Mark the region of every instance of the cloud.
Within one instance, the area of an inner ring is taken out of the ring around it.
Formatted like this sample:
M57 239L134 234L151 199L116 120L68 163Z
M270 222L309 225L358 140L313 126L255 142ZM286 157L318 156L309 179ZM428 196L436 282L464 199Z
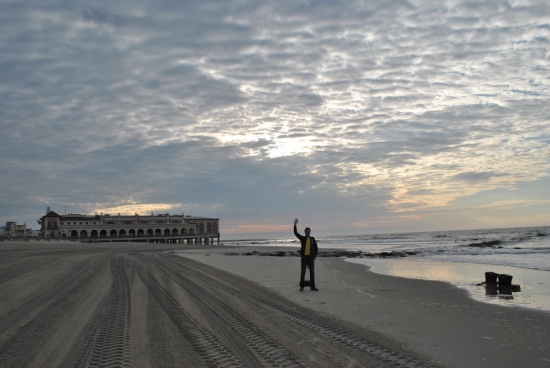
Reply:
M44 205L77 207L76 212L123 206L175 205L214 215L240 214L230 222L280 223L288 214L309 208L327 227L359 226L392 213L445 207L458 199L492 189L514 189L522 182L547 180L550 172L548 84L549 5L541 1L429 2L408 1L322 2L167 2L159 4L148 1L83 3L57 0L46 4L39 2L4 2L0 7L0 170L1 200L13 211L23 207L26 218L42 213ZM330 223L333 212L342 213L341 220Z
M117 27L123 26L129 23L132 20L119 14L115 14L102 10L96 8L86 4L82 10L82 16L84 20L90 22L98 24L108 24Z
M182 204L162 204L141 203L137 204L124 205L115 207L101 208L97 208L92 212L97 213L110 213L108 214L116 213L120 213L124 215L128 215L136 213L141 214L146 214L150 212L169 211L169 210L173 211L183 207Z
M536 200L508 200L504 201L499 201L492 203L481 205L476 207L476 209L483 210L515 210L519 208L523 208L528 207L535 205L541 205L550 204L550 200L542 200L544 201Z
M464 172L455 175L451 178L460 181L470 182L471 181L487 181L491 178L505 176L502 174L490 172Z

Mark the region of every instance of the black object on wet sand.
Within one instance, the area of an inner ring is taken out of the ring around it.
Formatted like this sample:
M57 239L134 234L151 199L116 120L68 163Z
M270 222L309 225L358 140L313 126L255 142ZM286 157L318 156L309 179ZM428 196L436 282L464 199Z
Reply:
M520 285L513 285L512 282L513 276L505 274L500 274L493 272L485 272L485 281L477 285L484 285L491 288L497 288L502 292L500 293L507 292L520 292L521 288Z

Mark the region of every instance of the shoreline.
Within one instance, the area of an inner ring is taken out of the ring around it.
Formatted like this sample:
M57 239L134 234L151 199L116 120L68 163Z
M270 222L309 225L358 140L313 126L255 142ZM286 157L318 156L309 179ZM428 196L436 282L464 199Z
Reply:
M339 258L318 258L316 262L316 283L320 291L312 292L307 289L303 292L298 291L299 267L299 257L228 256L221 254L227 251L295 251L296 247L280 247L220 246L201 249L176 251L181 255L251 280L302 306L330 315L393 338L409 349L430 357L437 363L450 367L546 367L550 362L550 330L550 313L526 308L513 308L480 302L473 299L468 292L447 282L412 279L375 273L364 265L351 263Z
M511 266L506 266L483 263L474 263L443 261L420 258L408 258L402 259L386 259L352 258L346 259L347 262L359 264L369 267L372 272L385 275L432 281L443 281L468 291L471 297L480 302L503 306L507 308L522 308L550 312L550 283L548 279L548 271L534 270ZM496 287L487 289L481 283L485 281L485 272L495 272L513 276L513 284L521 286L521 291L501 295Z

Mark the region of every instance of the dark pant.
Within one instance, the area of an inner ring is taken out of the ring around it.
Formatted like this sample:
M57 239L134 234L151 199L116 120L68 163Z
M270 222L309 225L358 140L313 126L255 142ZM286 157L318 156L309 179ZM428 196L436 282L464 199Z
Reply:
M301 257L301 267L300 286L304 288L304 280L307 266L309 268L310 280L310 284L311 288L315 287L315 269L314 264L315 266L314 258L308 256L305 256Z

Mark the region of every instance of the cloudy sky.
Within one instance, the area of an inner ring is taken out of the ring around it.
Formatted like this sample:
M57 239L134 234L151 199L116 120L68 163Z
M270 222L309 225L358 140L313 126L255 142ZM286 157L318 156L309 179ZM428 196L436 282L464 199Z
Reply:
M0 8L0 222L15 221L36 228L48 205L58 213L176 213L220 218L222 239L290 235L293 218L312 227L315 235L461 229L550 225L550 6L546 0L433 1L429 0L301 1L154 1L2 0Z

